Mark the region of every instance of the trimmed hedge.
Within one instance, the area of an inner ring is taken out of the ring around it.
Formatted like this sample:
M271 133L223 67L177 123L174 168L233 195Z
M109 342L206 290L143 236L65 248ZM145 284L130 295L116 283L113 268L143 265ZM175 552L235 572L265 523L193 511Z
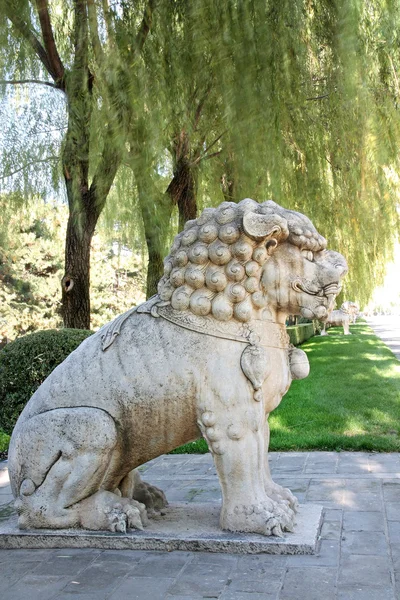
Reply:
M44 330L21 337L6 345L0 352L0 429L10 435L19 416L29 399L39 386L58 365L89 336L93 333L87 330L69 329Z
M310 338L315 335L316 331L315 325L312 321L311 323L304 323L293 326L290 326L286 328L291 343L296 346L299 345Z

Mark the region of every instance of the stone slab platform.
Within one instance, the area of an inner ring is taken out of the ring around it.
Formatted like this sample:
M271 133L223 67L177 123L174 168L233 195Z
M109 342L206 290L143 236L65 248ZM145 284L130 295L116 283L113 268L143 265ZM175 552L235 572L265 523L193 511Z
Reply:
M113 550L125 549L169 551L178 550L249 554L264 553L268 554L305 555L315 553L320 527L323 508L319 505L309 504L300 506L295 532L285 534L284 538L266 537L261 535L225 532L220 529L219 522L220 505L211 503L175 503L165 509L165 514L151 518L149 526L143 531L131 531L127 533L92 532L79 530L32 530L22 531L18 529L15 515L0 524L0 549L25 548L35 549L64 548L89 548Z

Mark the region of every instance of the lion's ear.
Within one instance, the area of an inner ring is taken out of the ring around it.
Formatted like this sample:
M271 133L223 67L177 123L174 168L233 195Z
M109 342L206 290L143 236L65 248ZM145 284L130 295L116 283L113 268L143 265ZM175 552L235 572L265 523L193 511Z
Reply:
M286 219L285 219L277 214L263 214L252 212L248 212L243 217L243 229L248 236L258 241L265 239L273 239L277 241L283 241L288 237L289 233Z

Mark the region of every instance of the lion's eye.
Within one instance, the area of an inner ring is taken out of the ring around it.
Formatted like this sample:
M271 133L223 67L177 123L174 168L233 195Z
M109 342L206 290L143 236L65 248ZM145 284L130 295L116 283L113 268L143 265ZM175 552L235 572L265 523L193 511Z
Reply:
M304 257L308 260L312 262L314 259L314 255L312 251L304 250L301 251L301 252Z

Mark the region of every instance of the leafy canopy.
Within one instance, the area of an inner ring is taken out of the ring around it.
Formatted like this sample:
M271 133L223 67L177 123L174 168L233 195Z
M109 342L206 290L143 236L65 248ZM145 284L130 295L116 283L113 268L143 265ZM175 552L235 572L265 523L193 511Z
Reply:
M90 64L93 71L97 99L91 134L91 152L95 154L103 143L114 143L123 156L116 183L106 204L107 220L133 232L131 237L144 236L138 199L138 172L146 178L149 203L157 205L174 173L177 138L190 144L190 168L196 169L197 207L219 204L224 198L224 182L230 182L231 199L237 201L248 195L261 201L271 197L281 205L306 213L333 247L347 256L350 269L343 296L366 304L375 285L380 283L398 231L399 147L398 80L400 15L398 2L379 0L203 0L199 3L182 0L160 0L155 3L151 30L139 55L134 49L140 11L132 11L129 3L88 0L84 3L90 19ZM32 49L4 16L0 18L0 78L11 80L43 78L43 70L33 56ZM50 5L57 45L66 66L72 61L71 18L72 1L53 1ZM35 144L30 144L25 158L6 150L2 170L29 163ZM27 20L33 32L39 30L29 1L17 0L16 13ZM118 137L105 141L107 124L121 118ZM47 148L34 155L34 161L53 154L51 137ZM43 98L55 97L59 93L47 86ZM39 120L41 101L34 106ZM22 173L33 174L28 166ZM26 177L36 186L35 177ZM10 0L0 0L0 8Z

